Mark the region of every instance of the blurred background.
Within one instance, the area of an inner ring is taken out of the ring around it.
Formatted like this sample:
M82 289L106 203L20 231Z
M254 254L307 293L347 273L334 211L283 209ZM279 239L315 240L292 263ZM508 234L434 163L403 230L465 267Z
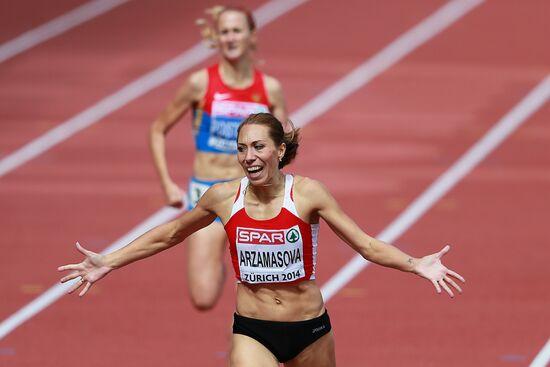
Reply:
M322 285L336 335L337 360L340 366L545 366L550 359L550 252L549 248L550 188L550 67L550 3L546 0L389 0L385 1L345 0L243 0L237 3L253 10L259 23L257 65L282 83L291 119L304 129L300 154L287 171L322 180L365 232L391 242L417 257L438 250L447 242L453 246L444 263L467 278L463 294L452 299L435 293L431 284L411 276L372 265L349 273L354 253L322 224L318 252L318 282ZM56 267L81 258L74 248L76 240L96 252L122 245L148 228L176 216L177 211L166 208L148 148L149 127L189 74L216 61L216 52L203 45L195 20L219 1L125 0L2 1L0 18L0 366L225 366L234 300L234 278L229 264L223 297L214 310L203 314L193 309L187 296L184 244L125 269L97 284L84 299L64 295ZM171 173L184 188L191 174L194 145L189 114L168 136L168 156ZM331 282L336 273L345 277L341 283Z

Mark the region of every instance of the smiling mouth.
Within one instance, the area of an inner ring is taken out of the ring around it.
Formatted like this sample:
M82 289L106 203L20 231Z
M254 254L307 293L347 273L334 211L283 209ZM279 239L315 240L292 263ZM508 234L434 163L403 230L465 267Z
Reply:
M263 169L263 167L261 166L252 166L247 168L247 172L252 175L254 175L262 171Z

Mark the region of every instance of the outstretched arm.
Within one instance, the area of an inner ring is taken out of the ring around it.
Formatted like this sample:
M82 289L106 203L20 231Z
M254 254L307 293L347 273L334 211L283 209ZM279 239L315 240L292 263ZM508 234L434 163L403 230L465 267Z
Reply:
M446 268L440 261L442 256L449 251L450 246L446 246L437 253L420 258L414 258L395 247L370 236L363 231L350 217L345 214L329 191L322 184L309 179L306 185L306 194L311 206L340 238L366 259L380 265L414 273L431 281L439 294L442 287L452 298L454 295L450 287L454 288L459 292L463 291L451 277L464 281L459 274Z
M136 239L126 246L114 252L104 255L95 253L84 248L77 242L77 249L86 257L81 263L59 266L58 271L73 271L61 279L61 283L80 277L79 281L72 287L70 293L85 285L79 295L83 296L93 284L113 270L156 254L169 248L183 241L186 237L213 222L217 215L204 204L209 200L204 200L202 205L197 205L193 210L170 222L156 227Z

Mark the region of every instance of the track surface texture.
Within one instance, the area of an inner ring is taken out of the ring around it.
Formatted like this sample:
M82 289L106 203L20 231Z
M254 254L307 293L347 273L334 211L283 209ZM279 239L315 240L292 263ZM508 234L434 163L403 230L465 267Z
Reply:
M410 275L371 265L341 287L327 303L335 331L339 366L530 366L550 337L549 245L550 231L550 104L547 100L393 242L415 257L437 251L448 242L453 248L443 261L468 279L463 294L452 299L435 293L431 284ZM299 158L286 170L324 181L343 207L369 234L377 235L519 103L550 73L549 22L550 2L543 0L488 0L480 3L305 125ZM10 318L58 282L57 266L78 259L73 244L77 240L92 250L100 252L162 208L163 198L148 150L148 127L188 74L187 70L137 96L72 135L0 175L0 323ZM84 299L68 295L53 300L0 337L0 366L167 366L224 366L226 358L234 299L234 281L229 271L222 298L214 310L203 314L191 308L186 289L184 244L155 257L116 272L97 284ZM134 1L126 2L0 63L0 161L201 42L194 22L213 1ZM282 81L291 115L449 2L441 0L338 1L312 0L296 6L258 30L261 68ZM0 14L0 45L87 2L76 0L22 1L10 3ZM189 116L168 135L168 154L172 173L184 187L191 172L193 145ZM319 243L318 282L323 285L356 255L322 224ZM191 71L214 62L214 55L190 65ZM240 2L253 10L263 5L263 1L247 0Z

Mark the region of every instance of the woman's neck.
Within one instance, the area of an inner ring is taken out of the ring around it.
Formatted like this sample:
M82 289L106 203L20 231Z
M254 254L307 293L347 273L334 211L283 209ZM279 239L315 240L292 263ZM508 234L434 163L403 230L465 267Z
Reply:
M249 86L253 81L253 75L254 67L251 58L244 57L235 61L230 61L224 58L219 64L219 71L221 75L223 82L230 87L237 88L243 88Z
M279 197L285 188L285 175L279 171L279 174L271 180L267 184L259 186L249 185L248 190L249 194L250 194L260 202L269 202L274 198Z

